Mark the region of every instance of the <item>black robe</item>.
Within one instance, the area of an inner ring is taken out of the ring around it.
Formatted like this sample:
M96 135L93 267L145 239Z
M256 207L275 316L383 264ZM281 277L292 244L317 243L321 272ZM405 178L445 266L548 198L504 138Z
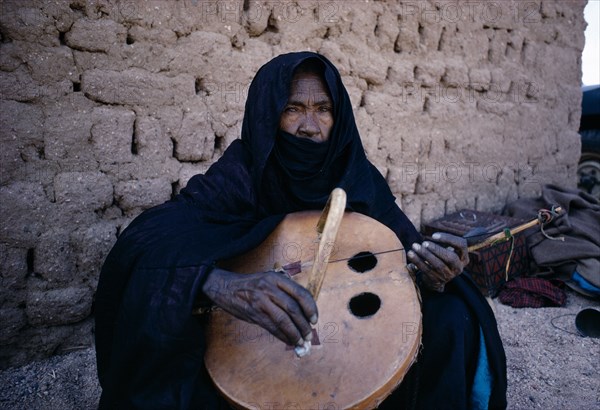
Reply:
M216 408L219 400L207 377L203 362L205 346L203 321L190 313L207 274L216 262L245 252L259 245L287 213L308 209L322 209L331 190L338 185L347 192L347 209L365 214L383 223L395 232L405 247L422 240L419 233L397 206L385 179L366 158L355 122L349 98L336 68L326 59L318 54L304 52L281 55L260 68L251 85L245 108L241 139L233 142L218 161L203 175L196 175L174 200L148 210L135 219L120 236L103 266L95 299L96 345L99 380L102 387L101 408ZM321 178L319 192L310 191L308 197L289 190L290 180L280 171L272 153L279 126L279 119L287 100L294 69L306 59L317 59L323 64L325 81L333 102L334 124L325 161L316 178ZM490 407L505 408L506 372L504 355L492 311L468 278L461 275L448 284L446 295L434 295L424 292L424 352L427 352L427 329L436 326L437 319L429 326L428 301L453 296L463 307L472 325L471 334L480 326L484 335L494 379ZM437 392L428 390L424 396L438 401L457 388L455 381L439 380L434 386ZM421 367L412 379L433 380ZM459 389L469 391L469 375ZM477 355L478 342L465 352ZM454 334L462 328L448 323ZM447 379L454 369L448 368L442 377ZM416 381L410 385L418 390Z

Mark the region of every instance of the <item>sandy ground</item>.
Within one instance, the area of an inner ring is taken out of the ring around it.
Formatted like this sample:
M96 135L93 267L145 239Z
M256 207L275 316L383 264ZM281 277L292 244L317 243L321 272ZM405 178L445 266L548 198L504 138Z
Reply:
M501 304L495 299L495 307L500 330L506 349L508 365L508 409L558 409L577 410L600 409L600 340L578 336L574 322L576 313L587 307L600 308L600 302L587 299L569 291L567 304L564 308L515 309ZM97 407L100 391L96 376L95 356L93 348L89 348L62 356L58 356L17 368L13 368L0 372L0 409L93 409Z

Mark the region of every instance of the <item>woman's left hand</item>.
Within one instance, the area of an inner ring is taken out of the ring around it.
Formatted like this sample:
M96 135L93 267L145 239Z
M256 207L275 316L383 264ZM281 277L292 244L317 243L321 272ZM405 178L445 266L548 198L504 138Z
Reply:
M409 267L413 270L420 270L422 273L422 280L425 286L433 291L444 292L445 284L461 273L466 265L469 263L469 259L466 239L447 233L436 233L432 235L433 241L425 241L421 244L414 243L412 249L407 252L407 256L410 262Z

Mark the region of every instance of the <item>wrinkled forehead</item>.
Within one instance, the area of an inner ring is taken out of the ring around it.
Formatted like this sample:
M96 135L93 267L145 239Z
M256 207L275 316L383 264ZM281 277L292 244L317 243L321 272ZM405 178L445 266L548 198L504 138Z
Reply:
M323 76L315 73L297 73L293 78L290 85L290 90L288 98L290 100L301 98L305 100L307 99L311 101L322 101L331 103L331 97Z

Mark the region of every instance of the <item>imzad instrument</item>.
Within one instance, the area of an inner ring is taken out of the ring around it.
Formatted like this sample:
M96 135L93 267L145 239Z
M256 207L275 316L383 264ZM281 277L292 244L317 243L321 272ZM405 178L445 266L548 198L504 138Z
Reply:
M260 327L240 320L221 310L211 311L207 332L206 367L217 389L235 408L258 409L354 409L375 408L400 383L416 357L421 340L421 308L416 287L406 268L406 257L401 243L393 231L377 221L359 213L345 212L345 192L335 190L322 216L317 210L289 214L260 246L245 254L220 264L225 269L240 273L252 273L294 266L296 271L285 269L296 281L309 289L318 302L319 320L313 331L313 340L309 355L298 357L292 346L288 346Z

